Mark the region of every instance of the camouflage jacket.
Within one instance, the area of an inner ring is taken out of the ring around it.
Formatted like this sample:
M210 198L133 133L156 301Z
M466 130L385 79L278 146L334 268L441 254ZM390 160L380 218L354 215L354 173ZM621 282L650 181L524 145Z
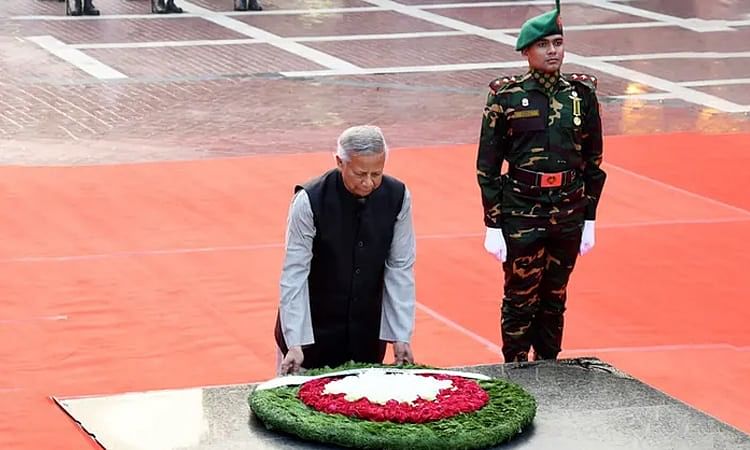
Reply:
M601 166L603 152L602 129L598 101L595 93L596 79L582 74L561 74L549 97L544 87L528 72L521 77L501 78L492 81L483 116L477 159L477 176L481 191L485 226L495 228L501 226L503 216L509 214L526 217L551 217L561 210L559 202L571 200L564 193L560 196L550 195L539 196L540 200L513 194L516 185L508 186L513 180L501 175L502 161L507 161L510 166L538 172L560 172L572 169L579 170L580 205L576 209L582 211L586 220L594 220L606 176Z

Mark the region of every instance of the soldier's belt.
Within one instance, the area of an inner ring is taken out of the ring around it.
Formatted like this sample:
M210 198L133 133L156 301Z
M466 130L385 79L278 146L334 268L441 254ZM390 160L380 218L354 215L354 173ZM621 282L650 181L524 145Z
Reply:
M551 188L564 186L574 181L578 175L578 171L573 169L565 171L552 173L531 171L519 168L512 168L508 171L510 177L524 184L544 188Z

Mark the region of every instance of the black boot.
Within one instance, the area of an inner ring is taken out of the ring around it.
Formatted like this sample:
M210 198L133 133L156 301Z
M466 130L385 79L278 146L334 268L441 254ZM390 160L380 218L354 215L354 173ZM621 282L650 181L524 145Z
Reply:
M100 11L93 5L93 0L84 0L83 5L83 14L85 15L96 16L100 15Z
M262 9L257 0L236 0L234 10L239 11L261 11Z
M183 9L175 5L174 0L167 0L166 7L166 12L169 13L178 13L178 14L183 12Z

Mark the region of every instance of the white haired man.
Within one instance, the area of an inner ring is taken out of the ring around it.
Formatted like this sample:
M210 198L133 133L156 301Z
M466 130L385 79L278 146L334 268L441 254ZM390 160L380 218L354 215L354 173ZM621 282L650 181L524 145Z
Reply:
M297 185L288 216L284 262L280 282L280 302L274 335L280 352L279 374L297 373L303 368L333 367L349 361L372 363L383 363L388 342L392 343L396 364L414 363L410 342L414 325L415 295L414 266L416 249L409 190L402 181L383 173L388 150L382 131L376 126L355 126L344 131L338 139L335 168L302 185Z

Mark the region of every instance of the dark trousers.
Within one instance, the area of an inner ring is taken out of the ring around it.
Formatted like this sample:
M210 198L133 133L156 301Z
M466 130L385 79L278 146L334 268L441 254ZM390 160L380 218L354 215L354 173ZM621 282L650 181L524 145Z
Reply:
M308 369L338 366L350 361L377 364L383 363L387 348L387 342L377 339L357 342L355 346L345 335L337 339L324 339L303 348L304 359L302 365L303 369ZM281 328L280 317L277 313L274 335L276 343L283 358L288 351Z
M534 219L511 217L504 220L503 232L508 250L507 260L503 265L504 275L504 295L502 307L501 333L503 342L502 351L506 362L528 361L528 352L533 347L536 359L556 359L561 349L567 293L567 285L578 256L584 219L568 217L564 223L552 223L547 219Z

